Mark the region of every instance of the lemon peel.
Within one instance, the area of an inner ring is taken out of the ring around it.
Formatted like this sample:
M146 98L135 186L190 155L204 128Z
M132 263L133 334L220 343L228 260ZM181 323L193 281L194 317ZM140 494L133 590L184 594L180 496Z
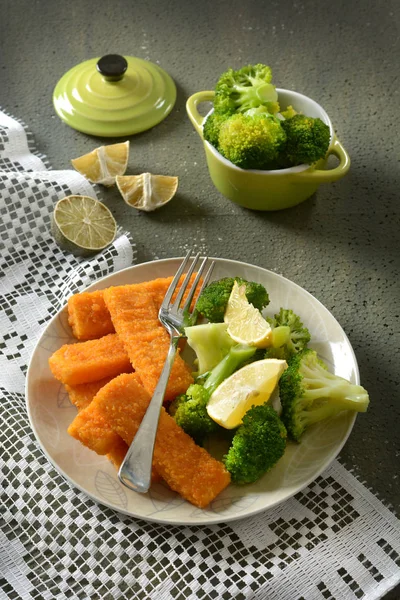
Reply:
M120 176L116 177L116 184L124 200L128 205L140 210L148 212L153 211L168 203L174 196L177 190L178 184L178 177L159 175L155 175L147 172L139 175Z
M100 184L109 187L115 184L115 180L117 176L122 176L125 172L127 167L129 154L129 141L126 142L101 146L86 154L70 161L74 168L91 182Z

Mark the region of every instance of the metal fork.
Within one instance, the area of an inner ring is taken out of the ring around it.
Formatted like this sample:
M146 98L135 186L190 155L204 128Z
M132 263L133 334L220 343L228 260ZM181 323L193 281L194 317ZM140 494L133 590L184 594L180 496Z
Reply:
M147 492L150 486L153 454L160 413L164 398L166 387L177 350L179 340L185 336L184 328L195 323L196 319L196 310L190 311L190 306L207 263L208 257L203 258L186 300L181 307L181 303L200 256L199 252L194 258L174 302L172 302L172 298L181 277L189 263L192 252L189 251L179 268L167 291L159 311L159 319L170 335L170 344L165 363L152 398L139 428L119 469L118 476L121 482L127 487L137 492L143 493ZM203 280L199 293L200 294L209 281L215 263L212 261Z

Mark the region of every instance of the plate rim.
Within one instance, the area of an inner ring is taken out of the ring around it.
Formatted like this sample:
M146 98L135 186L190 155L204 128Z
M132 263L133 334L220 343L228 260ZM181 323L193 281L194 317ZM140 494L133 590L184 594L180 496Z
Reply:
M294 491L282 499L274 501L267 507L261 507L244 513L231 515L222 518L218 515L198 522L191 520L173 520L166 518L162 519L151 516L144 516L114 505L104 499L100 499L89 492L82 486L71 478L56 462L42 445L39 434L36 428L29 401L29 385L33 361L40 348L40 343L46 332L67 307L67 303L47 322L36 343L29 360L25 381L25 404L30 425L40 449L55 470L64 477L71 486L77 489L99 505L135 519L141 519L145 521L160 524L176 526L200 526L214 525L246 519L275 508L294 497L319 477L322 473L328 469L340 453L352 432L357 416L355 412L349 422L347 431L340 445L315 473L314 473ZM236 260L210 256L208 260L255 268L284 281L297 288L308 296L330 315L340 329L352 355L356 384L360 384L359 368L354 350L346 333L336 318L325 305L306 289L295 282L280 274L254 264ZM121 274L138 268L156 264L161 266L165 264L182 261L184 257L170 257L142 262L108 274L93 282L78 293L104 289L103 283Z

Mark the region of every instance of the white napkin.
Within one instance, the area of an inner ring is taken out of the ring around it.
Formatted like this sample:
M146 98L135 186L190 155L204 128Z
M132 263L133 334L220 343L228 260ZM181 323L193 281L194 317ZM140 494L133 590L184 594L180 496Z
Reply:
M69 295L85 288L94 280L132 264L136 254L128 235L121 232L113 245L91 260L78 259L62 252L49 234L49 216L56 201L70 193L96 196L93 187L75 171L47 171L43 157L34 153L31 140L20 123L0 111L0 240L1 246L0 299L0 394L1 489L0 536L0 600L11 598L106 600L129 598L157 600L196 598L226 600L344 600L380 598L400 582L400 523L387 507L337 461L310 486L280 506L254 517L228 524L199 527L164 526L135 520L99 505L70 485L45 458L32 432L25 407L24 392L25 375L31 352L45 324L65 303Z

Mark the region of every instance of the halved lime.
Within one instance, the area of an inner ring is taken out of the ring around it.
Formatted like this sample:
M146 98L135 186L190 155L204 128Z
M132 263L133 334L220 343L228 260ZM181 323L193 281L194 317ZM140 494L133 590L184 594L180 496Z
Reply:
M57 244L63 249L68 251L77 256L90 256L100 251L112 243L116 234L117 224L109 209L101 202L93 198L85 196L71 195L58 201L52 214L51 225L51 231Z

